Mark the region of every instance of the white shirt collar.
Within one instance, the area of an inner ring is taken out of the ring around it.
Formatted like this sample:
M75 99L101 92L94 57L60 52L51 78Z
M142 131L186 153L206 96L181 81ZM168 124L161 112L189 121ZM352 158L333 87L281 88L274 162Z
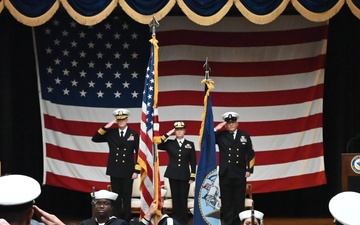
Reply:
M118 131L119 129L119 135L121 135L121 131L125 132L123 133L124 137L127 131L128 127L126 126L122 131L119 127Z

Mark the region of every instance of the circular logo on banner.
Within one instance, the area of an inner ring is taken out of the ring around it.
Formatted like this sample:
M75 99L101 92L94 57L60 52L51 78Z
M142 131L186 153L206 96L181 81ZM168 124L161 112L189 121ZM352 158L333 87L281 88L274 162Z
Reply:
M355 156L352 160L351 163L351 167L354 172L358 174L360 174L360 155L357 155L359 156Z
M220 198L219 177L218 179L217 169L214 170L209 172L203 180L199 192L198 200L200 213L205 222L210 225L213 224L217 224L217 221L221 220L220 219L220 211L221 203Z

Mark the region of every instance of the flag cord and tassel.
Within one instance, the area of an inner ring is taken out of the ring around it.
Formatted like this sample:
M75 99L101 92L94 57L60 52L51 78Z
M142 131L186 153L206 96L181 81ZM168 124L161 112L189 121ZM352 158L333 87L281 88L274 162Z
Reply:
M200 133L198 134L200 135L199 140L199 146L201 146L202 142L202 138L203 134L204 126L205 121L206 113L208 98L212 89L214 89L214 81L211 79L204 79L200 82L203 84L206 84L207 88L204 98L204 110L202 114L202 121L200 129Z

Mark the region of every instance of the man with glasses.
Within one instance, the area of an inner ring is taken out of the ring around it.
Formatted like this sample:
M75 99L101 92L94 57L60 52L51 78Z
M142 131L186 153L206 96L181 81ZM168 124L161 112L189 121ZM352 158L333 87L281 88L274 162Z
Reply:
M111 186L112 191L118 194L118 197L114 205L114 216L125 219L128 223L132 218L131 209L131 201L133 180L137 178L140 171L140 165L136 164L138 155L139 141L139 136L137 132L129 128L127 124L130 113L128 109L118 109L113 112L114 119L97 131L92 138L92 142L107 142L109 147L109 151L106 174L110 176ZM116 123L116 128L112 126Z
M239 214L240 222L241 220L241 225L259 225L263 225L263 218L264 214L262 212L255 210L253 212L254 219L254 223L252 224L252 210L245 210Z
M114 203L118 196L116 193L105 190L101 190L93 193L91 194L95 196L93 196L95 201L94 204L94 218L90 218L81 222L80 225L127 225L127 221L117 218L113 215L113 207Z

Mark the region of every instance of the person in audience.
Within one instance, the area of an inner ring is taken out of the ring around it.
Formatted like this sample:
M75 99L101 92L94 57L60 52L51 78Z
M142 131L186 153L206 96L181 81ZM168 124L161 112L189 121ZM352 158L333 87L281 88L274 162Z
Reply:
M94 192L94 196L93 196L95 200L94 205L94 218L90 218L85 220L80 223L80 225L127 225L127 222L125 220L117 218L118 217L113 216L113 206L119 194L105 190L99 190L101 191Z
M195 181L196 159L196 154L195 147L193 142L186 139L185 138L186 127L184 122L174 122L174 128L160 138L162 142L158 145L158 149L162 150L166 150L169 157L169 163L164 174L169 180L171 193L172 197L173 206L172 213L172 217L176 220L182 225L188 225L188 196L190 184ZM170 140L169 141L168 137L175 132L176 139Z
M31 224L32 218L35 213L42 222L47 225L65 225L59 218L52 214L46 212L33 204L36 202L34 200L40 195L41 191L39 183L34 179L28 176L17 174L12 175L5 175L0 177L0 225L27 225Z
M113 112L115 119L109 122L109 123L99 129L92 138L92 142L107 142L109 147L109 153L106 174L110 176L111 190L119 195L114 205L114 216L124 219L129 222L132 216L131 211L131 201L133 180L137 178L141 168L137 162L139 143L139 134L134 130L130 129L127 125L130 114L129 110L125 109L118 109ZM112 124L116 124L117 128L111 128Z
M252 210L245 210L239 214L240 222L241 220L241 225L263 225L263 220L264 214L262 212L255 210L252 212ZM252 213L253 213L254 221L254 223L252 223Z
M255 161L255 156L250 135L246 132L238 129L238 122L239 114L234 112L225 112L221 118L225 121L215 127L216 135L215 133L216 140L219 150L219 179L221 199L221 216L225 225L239 225L239 219L238 214L244 210L244 206L246 189L246 183L247 179L253 172ZM226 130L219 130L225 125Z
M151 221L156 213L157 206L156 201L157 200L154 200L147 211L144 216L140 222L135 222L131 223L130 221L130 225L149 225ZM180 223L166 214L162 214L157 224L158 225L180 225ZM161 189L161 197L160 208L162 209L164 202L164 198L166 194L166 190L165 189Z

